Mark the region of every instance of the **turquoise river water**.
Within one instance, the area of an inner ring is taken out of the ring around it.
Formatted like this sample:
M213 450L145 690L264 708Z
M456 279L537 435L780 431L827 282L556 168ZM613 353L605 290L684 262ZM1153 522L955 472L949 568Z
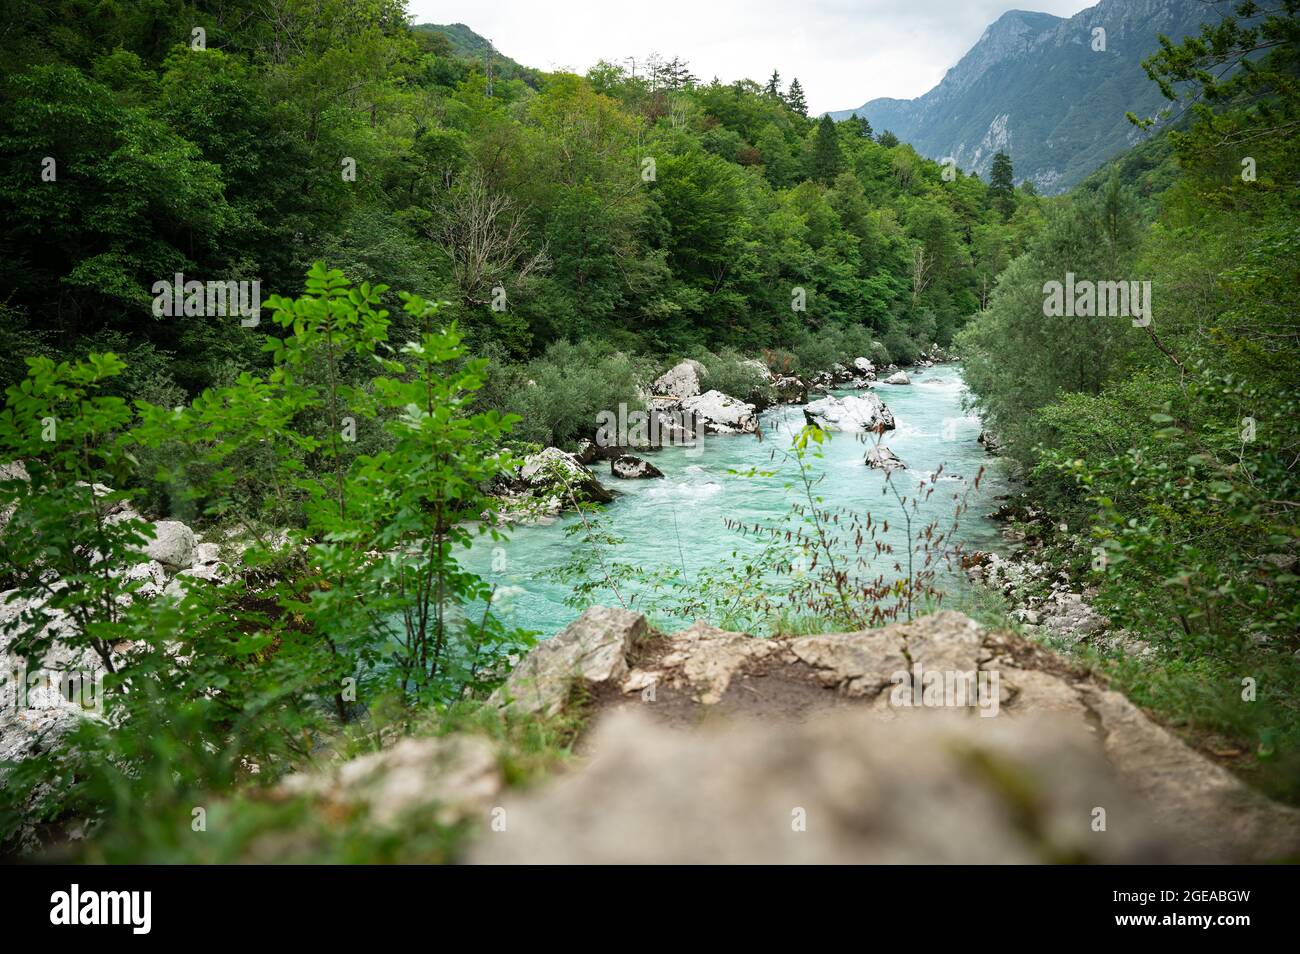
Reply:
M787 485L797 468L771 455L775 446L789 448L791 437L805 424L801 405L770 408L761 415L762 440L752 435L708 436L700 447L667 447L644 456L664 473L664 479L620 480L610 476L607 463L591 465L605 484L620 494L599 517L604 529L623 540L605 553L606 562L631 562L643 568L672 567L689 578L757 545L726 526L727 520L776 526L799 498ZM957 495L968 502L954 539L967 549L998 550L1002 542L996 525L985 516L1008 486L1003 466L979 445L980 419L963 409L964 387L958 365L941 365L912 375L911 386L877 385L874 389L894 415L897 427L881 440L908 466L892 475L900 493L910 497L927 480L935 491L919 503L916 526L937 520L949 527ZM480 539L464 562L497 587L493 610L508 623L550 636L575 618L578 612L563 602L572 587L554 578L554 570L570 560L583 539L563 532L580 518L569 513L549 523L514 527L506 543ZM863 463L867 446L859 434L835 433L813 466L822 476L816 490L827 506L871 513L876 525L889 521L888 540L899 554L907 551L899 504L891 494L883 494L885 475ZM945 593L964 585L955 573L939 581ZM622 586L622 598L635 606L636 586ZM883 557L877 570L891 576L894 557ZM772 476L743 476L750 468L777 472ZM613 593L602 593L595 599L617 605ZM986 472L977 489L972 486L981 466ZM932 479L942 464L941 479Z

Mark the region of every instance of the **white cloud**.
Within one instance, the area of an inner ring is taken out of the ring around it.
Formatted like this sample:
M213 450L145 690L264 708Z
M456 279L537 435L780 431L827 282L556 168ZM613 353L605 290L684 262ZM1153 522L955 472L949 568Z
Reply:
M912 99L932 87L979 38L985 28L1009 8L1010 0L671 0L491 0L407 0L414 22L462 23L492 40L498 50L524 64L548 70L566 68L580 73L600 59L616 60L653 53L684 58L700 78L765 80L775 66L785 81L798 76L812 112L854 107L878 95ZM1095 3L1087 0L1040 0L1033 9L1068 17Z

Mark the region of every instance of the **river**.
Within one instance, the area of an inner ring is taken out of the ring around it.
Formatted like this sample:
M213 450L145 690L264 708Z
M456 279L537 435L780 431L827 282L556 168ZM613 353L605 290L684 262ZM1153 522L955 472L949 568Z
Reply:
M784 404L761 414L762 439L749 435L706 437L701 448L668 447L644 456L664 473L664 479L619 480L609 475L608 463L598 462L592 468L618 496L598 517L600 529L622 540L605 548L589 573L603 578L601 567L627 563L699 584L700 577L757 550L755 539L728 528L728 521L775 527L800 498L799 488L790 486L798 467L772 451L787 447L804 422L802 406ZM978 441L980 419L962 408L965 389L958 365L941 365L911 374L912 385L876 385L875 390L895 416L896 427L881 440L907 465L891 478L904 497L931 486L934 492L919 501L914 526L936 521L949 527L957 496L967 502L953 539L967 549L998 550L1002 542L997 526L985 516L1008 486L1004 463L988 455ZM582 519L568 513L550 523L513 527L507 543L479 540L464 563L496 586L495 612L509 623L550 636L578 615L578 610L564 603L573 586L553 575L579 551L595 552L583 543L587 528L575 536L564 531ZM871 514L877 528L889 521L888 540L899 554L907 552L901 508L892 493L885 493L885 473L865 466L862 436L836 432L812 465L820 477L815 489L827 506ZM639 606L650 594L645 584L625 580L616 595L608 590L593 595L593 601ZM937 583L946 594L965 585L960 573L944 574ZM883 557L873 571L891 573L895 557ZM750 581L755 588L774 582L758 574ZM982 466L986 471L977 488L973 484ZM771 474L747 475L753 469Z

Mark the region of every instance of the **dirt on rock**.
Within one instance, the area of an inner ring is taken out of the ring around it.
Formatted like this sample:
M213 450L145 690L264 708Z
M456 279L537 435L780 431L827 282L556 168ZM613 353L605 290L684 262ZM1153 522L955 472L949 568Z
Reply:
M639 613L595 607L523 660L496 698L517 717L554 712L581 697L590 727L578 745L579 764L536 791L502 794L508 827L482 834L470 857L482 862L881 862L1203 862L1293 860L1300 857L1300 811L1271 801L1192 749L1130 702L1063 658L1013 633L987 629L953 611L863 632L763 639L698 623L671 636L655 633Z

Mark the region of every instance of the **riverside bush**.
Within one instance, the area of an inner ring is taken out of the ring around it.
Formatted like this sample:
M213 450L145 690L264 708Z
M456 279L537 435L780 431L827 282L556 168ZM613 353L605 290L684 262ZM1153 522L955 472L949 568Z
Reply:
M403 710L441 707L492 689L503 659L529 645L530 636L504 626L491 612L492 588L460 566L457 555L479 533L498 533L479 518L494 509L483 489L515 464L500 448L516 418L470 407L485 375L485 361L467 359L456 327L439 324L437 304L403 293L400 297L417 338L391 345L383 286L356 285L318 263L308 271L305 295L267 301L283 337L266 337L273 371L204 392L189 406L167 408L98 394L124 367L111 353L74 363L31 359L28 379L10 389L0 420L0 453L25 462L27 475L0 479L0 509L11 516L0 536L0 570L34 606L17 621L14 648L38 664L54 638L42 625L57 613L73 621L57 636L64 645L94 652L108 671L104 720L84 722L65 742L7 774L0 790L0 841L22 839L30 821L108 813L118 825L139 825L253 773L265 783L308 758L321 733L364 716L380 700L394 699ZM149 448L168 463L155 477L201 503L204 518L244 527L250 542L242 557L254 586L238 574L228 584L186 579L183 598L131 599L138 585L123 582L153 528L137 516L105 517L129 498L138 476L131 448ZM302 518L284 548L263 539L242 506L245 475L231 465L254 445L267 449L258 477L263 495L289 501ZM335 372L346 355L370 357L377 371L365 387L346 384ZM353 427L382 427L389 437L387 450L351 454L348 437ZM294 424L311 418L330 423L306 433ZM50 586L53 572L70 585Z
M645 410L644 391L654 376L651 361L619 351L609 352L597 341L586 341L575 344L563 341L552 344L542 356L519 366L493 362L488 375L488 385L483 406L518 419L512 435L519 440L542 446L555 446L571 449L580 439L593 437L599 413L607 411L616 413L622 404L630 411Z

